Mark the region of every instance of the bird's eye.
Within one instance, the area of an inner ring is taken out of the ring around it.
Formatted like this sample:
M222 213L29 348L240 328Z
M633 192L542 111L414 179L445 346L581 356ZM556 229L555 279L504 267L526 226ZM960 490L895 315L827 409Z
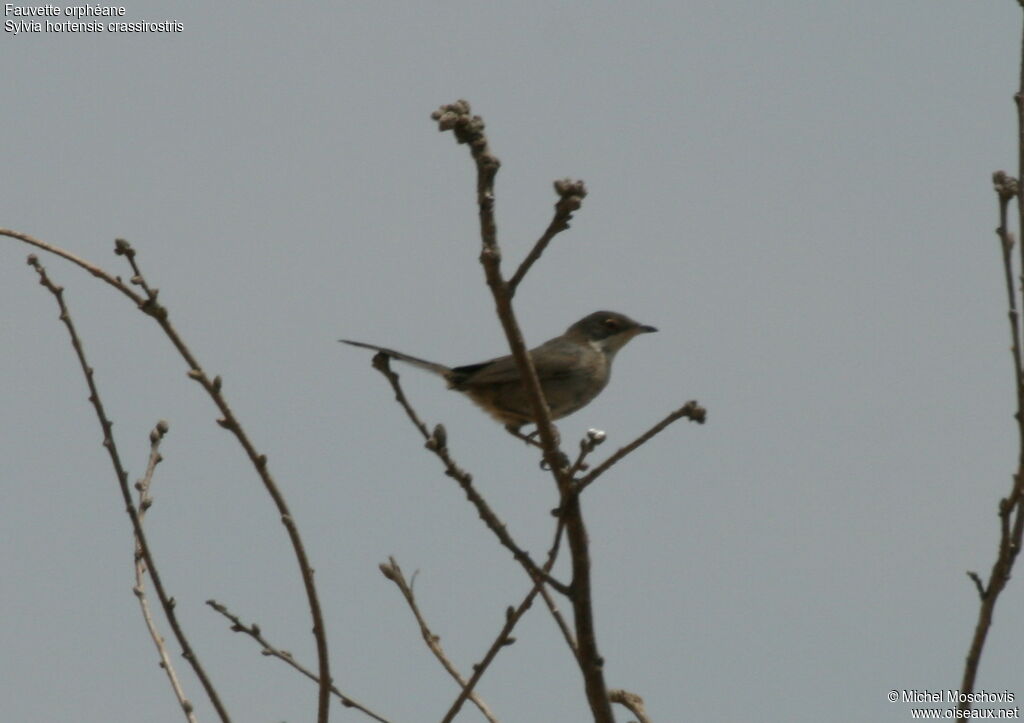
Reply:
M613 331L619 329L619 323L616 319L612 318L606 318L603 323L606 328Z

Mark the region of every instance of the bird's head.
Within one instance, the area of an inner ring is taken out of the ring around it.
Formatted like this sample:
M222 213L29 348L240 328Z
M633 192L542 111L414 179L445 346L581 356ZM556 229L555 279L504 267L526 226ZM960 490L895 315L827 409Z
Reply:
M643 333L651 333L657 331L655 327L641 324L623 314L610 311L598 311L590 314L569 327L565 336L581 343L589 343L607 354L612 355L620 349L634 337Z

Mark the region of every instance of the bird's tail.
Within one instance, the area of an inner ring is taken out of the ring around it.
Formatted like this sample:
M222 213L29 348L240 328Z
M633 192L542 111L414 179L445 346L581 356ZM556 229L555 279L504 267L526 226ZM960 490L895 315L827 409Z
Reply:
M351 345L376 351L391 357L432 372L441 376L446 377L451 371L450 367L405 354L391 349L356 341L344 339L338 341Z

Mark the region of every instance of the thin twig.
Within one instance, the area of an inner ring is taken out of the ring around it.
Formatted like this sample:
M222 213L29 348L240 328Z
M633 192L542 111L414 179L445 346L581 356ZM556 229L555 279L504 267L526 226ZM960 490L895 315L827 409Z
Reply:
M291 652L274 647L263 635L260 626L255 623L247 625L224 605L212 599L205 601L207 605L231 621L232 625L231 631L246 634L262 646L261 652L264 656L276 658L286 663L303 675L315 682L320 683L316 673L296 661ZM390 723L387 719L369 709L354 699L340 691L336 686L332 684L330 690L344 706L358 710L377 721L381 723Z
M966 574L973 582L979 595L980 600L984 600L986 596L985 586L980 576L975 571L968 571Z
M589 468L585 461L588 455L596 449L596 447L605 442L607 438L606 433L600 430L594 429L589 429L584 437L580 442L580 451L575 461L570 469L570 475L574 477L580 472Z
M172 662L163 637L158 629L145 592L145 582L146 566L140 543L136 537L134 554L135 584L133 591L137 598L143 618L160 657L160 667L164 669L176 697L189 723L197 723L192 703L188 700ZM149 492L156 467L162 459L159 449L160 443L170 427L166 421L160 420L150 434L150 452L144 476L136 482L135 487L138 492L138 502L137 506L140 525L144 520L147 512L152 504L152 498Z
M573 633L561 612L555 600L546 586L540 589L540 594L544 600L564 639L571 652L579 663L579 649Z
M110 457L137 543L167 619L182 650L182 655L190 663L220 719L226 722L231 720L217 692L192 648L176 616L174 599L169 595L164 587L141 523L139 512L134 503L128 481L128 475L122 464L112 432L113 424L107 416L94 379L94 371L87 361L83 346L69 313L63 297L63 288L53 283L35 254L28 256L28 262L36 271L40 279L40 283L54 295L60 310L60 319L66 326L89 389L89 400L93 406L103 432L103 444ZM186 712L192 709L190 703Z
M616 463L679 419L685 417L696 423L703 424L706 419L706 410L695 401L691 400L656 424L650 429L632 442L621 448L589 473L575 483L575 492L579 493Z
M639 723L651 723L651 719L646 713L643 699L639 695L620 689L609 690L609 695L611 702L622 705L636 715Z
M554 187L559 199L555 206L555 213L550 224L520 265L508 282L508 292L510 296L514 296L518 286L534 263L538 260L552 239L559 233L569 228L572 214L581 207L583 199L587 196L587 191L583 182L570 179L565 179L554 182Z
M418 607L412 587L406 580L394 557L389 557L389 563L382 563L379 567L384 576L398 587L410 608L420 628L421 634L428 648L463 691L467 691L467 682L448 657L440 643L440 637L432 632ZM470 690L467 694L469 698L477 707L486 719L492 723L497 723L497 719L484 701L474 692Z
M995 231L1000 242L1008 302L1007 314L1011 333L1011 349L1017 390L1020 397L1024 386L1024 361L1022 361L1021 336L1021 328L1013 277L1013 258L1012 253L1015 243L1014 237L1008 226L1009 203L1019 195L1019 181L1009 176L1004 172L998 171L993 176L993 183L999 205L999 225ZM1019 424L1018 427L1022 449L1024 449L1024 424ZM1024 243L1020 246L1024 251ZM1024 118L1020 121L1024 124Z
M539 591L573 655L579 660L579 649L573 634L561 613L547 586L541 586ZM543 570L549 572L554 566L560 551L565 528L565 523L561 515L561 509L558 510L559 517Z
M496 536L503 546L512 552L513 556L525 569L532 579L539 576L555 589L564 594L568 593L568 586L547 574L534 562L530 555L517 544L509 533L506 524L501 521L484 498L475 488L472 483L472 475L459 467L452 458L447 447L447 435L443 425L436 425L433 434L429 431L407 399L401 386L399 375L390 369L389 358L386 354L379 353L373 357L372 364L388 381L394 391L396 399L416 428L426 440L425 446L439 458L445 467L445 474L455 480L463 490L469 500L476 508L480 517Z

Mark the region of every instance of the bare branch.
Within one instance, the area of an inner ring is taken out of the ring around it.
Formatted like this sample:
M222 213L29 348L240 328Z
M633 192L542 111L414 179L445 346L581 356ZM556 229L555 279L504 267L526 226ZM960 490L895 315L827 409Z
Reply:
M587 191L583 182L569 179L554 181L554 188L559 197L559 201L555 205L555 214L548 227L508 282L508 292L510 296L514 296L516 289L531 267L540 257L552 239L559 233L569 228L572 214L581 207L583 199L587 196Z
M547 585L539 587L539 592L561 632L569 648L579 663L580 652L575 638L559 609L557 604L551 595ZM543 570L548 573L553 568L560 550L566 523L561 516L561 507L556 512L559 518Z
M482 118L470 115L470 107L468 101L460 100L452 104L447 105L432 113L432 118L438 122L439 131L452 131L458 143L468 145L478 170L477 193L481 233L485 247L496 248L496 227L494 219L494 196L493 187L494 179L500 167L500 160L491 153L486 137L483 132L485 126Z
M113 423L108 418L94 379L94 371L87 361L83 346L69 313L63 297L63 288L53 283L35 254L28 256L28 262L38 274L42 285L54 295L60 310L60 319L66 326L89 389L89 400L93 406L103 432L103 445L107 450L113 466L139 549L167 619L182 650L182 654L192 667L221 720L227 722L230 718L217 692L192 648L176 616L174 599L166 592L156 566L141 523L140 514L134 503L128 481L128 475L122 464L112 432ZM187 714L191 712L191 704L187 700L183 706Z
M1024 369L1022 365L1020 324L1016 294L1013 282L1013 254L1014 240L1008 229L1008 209L1010 201L1019 195L1018 181L998 171L993 178L999 204L1000 226L995 230L1000 241L1008 298L1008 314L1012 345L1011 350L1015 374L1017 405L1016 419L1018 426L1020 448L1018 466L1009 495L1001 500L999 505L1000 533L998 553L985 584L976 573L968 573L979 593L981 601L978 616L961 683L961 693L973 693L978 667L991 624L995 606L1000 594L1009 580L1014 563L1019 552L1024 531L1024 425ZM1024 150L1024 111L1018 94L1018 111L1022 132L1021 144ZM957 706L962 710L970 709L971 702L965 697Z
M469 143L477 171L477 194L481 227L481 263L495 303L496 310L531 405L532 417L543 448L544 459L551 471L562 501L560 507L572 560L573 577L569 594L573 609L579 654L577 658L584 680L587 699L596 723L615 723L603 674L603 659L597 648L591 594L589 543L578 494L573 494L568 457L559 449L559 439L532 360L528 352L512 307L512 290L500 270L501 253L498 246L493 212L494 200L493 182L498 167L483 132L484 122L477 116L470 116L469 103L461 100L437 110L433 115L441 130L452 130L459 143Z
M419 626L421 634L428 648L464 692L467 688L467 682L449 659L440 643L440 637L431 631L417 604L412 588L407 582L399 566L393 557L389 557L389 562L380 564L380 570L384 576L398 587L414 615ZM490 723L497 723L497 719L487 705L475 692L470 691L465 693Z
M1017 199L1018 224L1024 224L1024 206L1020 202L1019 176L1024 173L1024 36L1022 36L1020 81L1015 98L1018 119L1018 179L1014 179L1002 172L994 173L993 180L998 200L1000 224L996 231L1000 241L1008 299L1008 318L1010 325L1017 405L1016 416L1020 445L1017 470L1013 477L1010 493L999 502L1000 534L998 553L985 584L976 573L968 573L981 597L977 621L965 664L960 692L964 694L958 706L961 711L970 710L971 702L969 694L973 692L981 657L991 624L996 603L1009 580L1024 537L1024 365L1022 361L1020 321L1018 311L1017 292L1014 286L1013 255L1014 240L1008 228L1008 208L1012 199ZM1024 248L1021 248L1021 262L1024 269Z
M136 482L135 487L139 494L139 509L140 517L144 518L145 514L152 504L152 498L149 493L156 467L162 460L162 456L159 451L160 443L169 430L169 422L160 419L154 427L150 434L150 452L144 476Z
M605 461L588 474L576 482L575 490L578 494L612 466L679 419L684 417L702 425L706 419L706 410L695 401L689 401L680 408L670 414L632 442L621 448Z
M114 276L101 268L63 249L26 234L9 229L0 228L0 236L6 236L23 242L49 252L70 261L81 268L112 286L130 299L140 308L145 304L145 298L139 295L123 282L119 276Z
M188 721L192 723L197 723L192 703L188 700L173 665L165 644L165 640L158 630L145 593L145 580L146 566L141 547L136 537L134 560L136 584L133 591L138 600L143 618L160 657L160 667L164 669L176 697ZM150 452L145 474L135 485L138 495L138 513L140 524L144 521L145 515L153 503L149 491L157 464L162 460L159 450L160 442L169 429L169 424L161 419L150 433Z
M143 289L145 295L140 295L123 282L121 277L113 275L69 252L24 234L0 228L0 236L8 236L48 251L69 260L111 285L127 296L145 313L155 320L189 366L188 376L200 384L210 397L221 413L216 423L232 432L254 466L266 490L274 502L293 548L301 574L313 623L312 629L317 648L320 686L318 693L318 723L327 723L330 703L330 675L327 639L313 571L296 524L288 506L268 467L266 455L259 453L231 409L221 391L221 377L210 379L168 318L168 310L158 302L159 289L149 287L135 259L136 252L127 241L118 238L115 243L115 253L126 257L133 271L131 284Z
M498 538L502 545L512 552L513 556L525 569L531 578L541 577L555 589L564 594L568 593L568 586L547 574L538 567L529 554L517 544L508 532L507 527L497 516L483 497L472 484L472 475L459 467L451 457L447 445L447 434L443 425L436 425L433 433L429 432L426 424L422 422L401 388L398 374L391 370L388 355L379 353L373 357L372 364L389 382L399 403L426 441L425 447L439 457L445 468L445 474L455 480L463 490L469 500L476 508L480 517Z
M303 675L317 683L319 679L315 673L296 661L290 652L273 646L263 635L260 627L256 624L246 625L224 605L212 599L205 601L209 606L232 622L231 631L245 634L252 638L261 645L261 652L264 656L276 658L283 661ZM336 696L345 707L353 708L382 723L390 723L387 719L374 712L349 696L341 692L333 683L330 688L332 693Z
M269 470L266 455L259 453L231 409L221 391L222 381L218 375L211 380L169 321L167 309L158 302L158 290L150 287L144 278L136 259L136 252L126 240L117 239L115 253L125 256L134 273L131 282L144 290L147 297L141 309L154 318L189 365L188 376L199 383L209 395L222 414L216 423L232 432L245 451L277 508L297 558L313 623L312 629L318 652L319 681L318 700L318 723L328 723L331 686L327 640L323 616L314 579L314 571L309 561L300 533L284 497Z
M516 607L506 608L506 621L481 661L475 665L473 675L451 706L441 723L450 723L458 713L467 697L471 696L474 688L502 648L514 643L511 633L518 622L532 605L534 599L539 592L546 592L544 580L536 578L533 585L521 603ZM565 525L563 520L559 520L555 530L553 542L543 569L546 574L551 570L557 558ZM548 605L558 624L566 631L565 624L554 605ZM569 634L570 647L579 661L579 651Z
M568 490L570 481L565 468L569 465L564 455L558 448L558 435L553 425L549 408L542 392L536 372L511 306L511 292L500 271L501 252L498 246L494 216L494 179L500 164L490 150L484 131L484 122L480 117L471 115L468 101L460 100L444 106L432 114L442 131L451 130L459 143L468 143L477 169L477 191L482 243L480 258L486 280L496 304L496 310L529 398L537 430L543 447L544 457L557 480L561 490Z

